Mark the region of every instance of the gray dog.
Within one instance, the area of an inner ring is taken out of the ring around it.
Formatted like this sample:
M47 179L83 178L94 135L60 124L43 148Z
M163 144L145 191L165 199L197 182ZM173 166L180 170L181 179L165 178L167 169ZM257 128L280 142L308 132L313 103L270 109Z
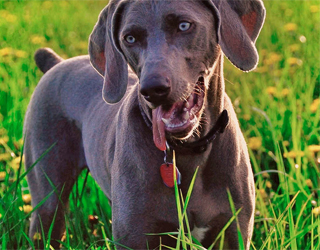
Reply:
M45 74L36 89L28 108L25 120L25 150L26 168L30 167L48 148L53 147L35 167L28 177L34 207L52 192L48 199L32 215L30 237L43 228L47 233L56 212L52 238L60 239L64 231L64 214L70 192L80 172L87 167L112 204L112 225L114 240L133 249L157 248L160 243L160 237L153 234L176 231L179 226L173 183L175 178L185 196L195 171L199 167L187 213L190 226L194 237L206 247L211 245L220 231L233 215L229 204L227 190L231 193L236 209L241 209L238 220L245 246L248 250L253 229L255 200L254 181L245 141L240 129L232 104L226 93L223 75L223 55L227 56L234 65L245 72L256 68L258 55L254 44L265 19L265 10L261 0L190 0L186 1L178 0L159 1L155 0L112 0L101 13L89 40L89 56L82 56L64 60L49 49L40 49L35 56L36 63ZM238 249L237 223L233 222L226 231L224 248ZM165 246L176 246L172 237L161 236L161 241ZM176 167L172 163L174 149L176 158ZM58 242L51 242L56 247Z

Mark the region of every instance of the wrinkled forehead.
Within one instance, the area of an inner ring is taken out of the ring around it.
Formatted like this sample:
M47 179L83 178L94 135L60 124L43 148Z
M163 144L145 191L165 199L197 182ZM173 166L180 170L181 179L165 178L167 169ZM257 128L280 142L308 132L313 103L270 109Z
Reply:
M168 18L176 18L181 20L185 19L185 21L195 21L200 23L204 20L213 20L212 12L206 7L203 1L195 0L173 0L169 1L163 0L137 0L133 1L127 2L122 15L122 25L126 25L133 24L141 26L160 24Z

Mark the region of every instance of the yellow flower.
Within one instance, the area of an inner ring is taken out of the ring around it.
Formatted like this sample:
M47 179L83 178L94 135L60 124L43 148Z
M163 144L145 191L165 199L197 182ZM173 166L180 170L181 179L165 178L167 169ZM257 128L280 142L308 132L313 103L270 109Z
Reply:
M36 232L33 237L33 239L34 241L39 240L41 240L41 234L37 232Z
M20 157L18 156L19 157L15 157L11 162L11 166L12 168L17 170L18 168L19 170L20 164ZM22 162L24 162L24 155L22 158Z
M5 10L1 10L0 12L0 16L8 22L12 22L11 23L16 21L17 19L17 17L9 12L10 11Z
M289 141L283 141L283 146L287 147L288 146L290 145Z
M88 43L83 41L81 41L75 44L75 45L77 49L87 49L88 47Z
M307 179L306 181L306 185L310 188L314 187L313 186L313 184L311 180L311 179Z
M266 92L271 95L275 95L277 91L276 87L275 87L269 86L271 87L267 87Z
M269 181L266 182L266 187L270 189L271 187L272 189L272 183Z
M282 56L281 55L274 52L272 52L270 53L268 58L264 60L264 63L268 65L271 65L275 63L280 61L282 58Z
M26 195L22 195L22 199L24 203L30 203L31 201L31 195L29 194L24 194Z
M308 148L309 151L314 152L312 153L319 152L320 150L320 145L309 145Z
M305 155L304 152L300 151L291 151L283 154L284 158L290 158L303 157Z
M267 199L268 198L268 194L266 193L265 189L259 189L259 192L261 196L263 199Z
M0 136L5 135L7 132L4 128L0 128Z
M7 56L11 55L13 53L13 49L9 47L4 47L6 48L0 49L0 56L4 57Z
M313 100L312 104L310 106L310 110L313 114L314 113L318 110L318 108L320 105L320 99L319 98L314 100Z
M33 208L32 207L31 205L23 205L22 210L19 208L22 212L23 210L25 214L27 214L31 212Z
M248 139L248 147L253 150L258 150L262 145L262 141L260 137L252 137Z
M289 46L289 50L292 52L296 52L296 51L300 50L300 45L298 44L293 44Z
M243 117L243 119L247 121L250 120L251 116L248 114L244 114Z
M292 66L292 65L296 65L301 66L303 63L304 62L300 59L293 57L291 57L287 59L287 63Z
M45 37L36 35L33 35L31 38L31 42L34 44L39 44L43 45L44 44L46 40Z
M320 207L315 207L317 208L312 209L312 213L317 217L319 214L320 216Z
M42 6L44 9L48 9L52 8L53 4L52 5L52 1L44 1L42 5Z
M281 95L284 97L288 96L290 92L290 89L286 88L285 88L281 91Z
M293 23L287 23L284 27L285 30L288 31L295 31L297 28L297 24Z
M15 56L19 58L26 58L27 56L27 52L20 50L16 50L15 52Z
M4 136L0 138L0 144L7 144L9 140L9 137L8 136Z
M314 5L310 6L310 12L313 13L317 13L319 10L319 6L317 5Z
M6 176L6 172L2 171L0 173L0 181L4 181L4 180Z
M2 214L0 212L0 220L2 218Z
M264 178L269 178L270 177L269 173L265 172L263 172L262 175Z
M4 154L0 154L0 161L6 161L12 158L10 153L2 153Z

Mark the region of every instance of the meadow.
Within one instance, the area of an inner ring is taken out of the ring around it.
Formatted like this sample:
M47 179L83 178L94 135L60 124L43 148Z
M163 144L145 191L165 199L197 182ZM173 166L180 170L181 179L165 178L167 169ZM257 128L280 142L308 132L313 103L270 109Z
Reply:
M246 74L236 69L225 59L226 90L233 102L243 132L247 141L256 184L256 207L254 228L251 249L320 249L320 74L320 0L290 1L264 0L267 12L266 21L256 44L260 57L259 65L255 71ZM65 58L87 54L88 37L97 19L99 13L108 2L95 0L71 1L0 1L0 245L1 249L27 249L30 245L34 247L32 240L27 236L30 216L34 209L30 204L30 197L23 162L23 118L32 93L42 74L34 63L33 56L36 49L42 47L49 47ZM70 212L66 215L67 227L66 236L62 243L63 249L113 249L111 226L111 211L108 200L86 170L78 180L70 197ZM192 245L196 249L203 249L199 246Z

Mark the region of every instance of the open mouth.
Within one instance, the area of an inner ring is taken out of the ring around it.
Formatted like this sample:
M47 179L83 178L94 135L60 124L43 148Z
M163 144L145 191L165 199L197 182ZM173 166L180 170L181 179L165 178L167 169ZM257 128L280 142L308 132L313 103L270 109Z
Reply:
M189 97L184 100L176 102L172 106L167 109L161 106L153 110L152 116L153 130L153 137L155 145L162 151L166 149L166 134L176 139L180 139L181 140L186 139L191 136L194 130L198 127L201 116L203 109L204 99L205 93L204 78L200 76L192 92Z

